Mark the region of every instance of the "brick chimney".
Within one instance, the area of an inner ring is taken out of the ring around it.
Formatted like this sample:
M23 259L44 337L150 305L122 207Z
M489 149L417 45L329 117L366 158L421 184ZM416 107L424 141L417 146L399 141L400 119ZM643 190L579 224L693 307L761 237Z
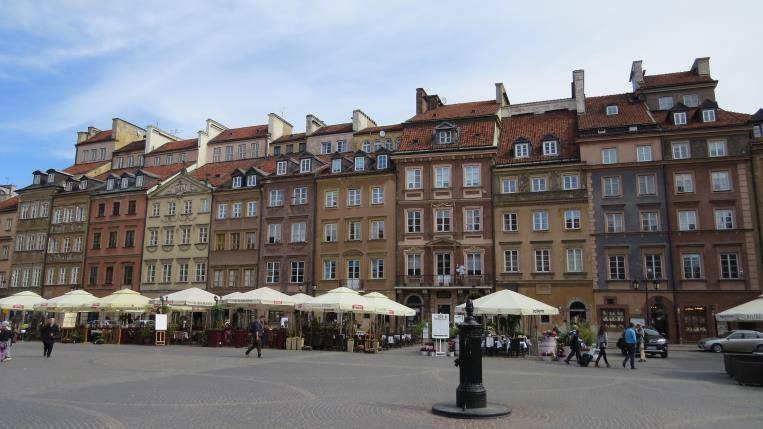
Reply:
M691 68L691 71L697 75L702 76L710 76L710 64L709 66L710 58L708 57L704 57L700 58L695 59Z
M632 61L632 64L629 81L632 83L632 87L634 92L644 83L644 74L642 66L642 60Z
M443 105L443 104L438 95L428 95L423 88L416 88L416 114L420 114L434 109L438 107Z
M584 70L579 69L573 71L572 92L572 96L575 101L576 109L578 114L586 114L585 105L585 97L584 74Z

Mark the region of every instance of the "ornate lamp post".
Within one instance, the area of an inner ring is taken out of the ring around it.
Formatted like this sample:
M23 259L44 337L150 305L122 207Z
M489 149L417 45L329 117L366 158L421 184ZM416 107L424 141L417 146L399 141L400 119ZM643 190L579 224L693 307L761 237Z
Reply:
M468 299L466 305L466 317L463 323L459 325L459 344L461 352L459 356L455 361L455 365L459 367L459 377L460 383L456 392L456 404L435 404L432 409L435 414L455 418L489 418L503 416L508 414L512 411L503 405L487 404L486 390L482 383L482 360L481 349L482 331L481 326L473 316L474 307L472 301Z

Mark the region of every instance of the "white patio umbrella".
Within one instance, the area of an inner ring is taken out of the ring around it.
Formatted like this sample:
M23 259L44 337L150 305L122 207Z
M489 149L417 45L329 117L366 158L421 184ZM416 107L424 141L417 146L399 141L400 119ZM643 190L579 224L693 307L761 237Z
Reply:
M261 287L224 300L223 303L234 306L244 306L259 309L279 308L288 309L293 309L295 304L291 297L285 294L267 287Z
M195 287L190 288L175 292L164 296L165 300L165 304L171 307L201 307L206 308L213 307L217 302L215 298L220 299L218 296L209 292ZM152 299L152 303L157 304L161 303L159 299Z
M413 316L416 314L415 310L398 303L390 299L384 295L378 292L372 292L364 295L365 298L371 299L376 307L376 314L392 316Z
M716 315L716 320L726 322L741 321L746 322L763 321L763 295L760 295L758 298L721 312Z
M507 289L495 292L491 294L473 300L474 310L475 315L518 315L522 316L545 315L555 315L559 314L558 309L534 299ZM456 313L465 313L465 304L461 304L456 307Z
M80 308L93 302L97 299L95 296L88 292L83 290L73 290L63 295L51 299L45 302L34 305L35 310L53 312L65 312L78 311Z
M295 307L297 310L301 310L300 306L305 302L310 300L314 298L313 297L309 295L302 293L298 293L296 294L290 296L290 297L294 302L295 303Z
M129 289L121 289L105 297L97 299L91 303L81 307L81 311L143 311L147 310L151 307L149 298Z
M300 309L305 311L324 312L334 312L339 314L340 326L340 335L343 328L343 313L376 313L376 307L373 300L360 295L357 291L344 287L338 287L324 294L307 301L302 304Z
M0 299L0 309L7 310L28 311L32 311L35 305L47 302L48 301L32 291L22 291L8 297Z

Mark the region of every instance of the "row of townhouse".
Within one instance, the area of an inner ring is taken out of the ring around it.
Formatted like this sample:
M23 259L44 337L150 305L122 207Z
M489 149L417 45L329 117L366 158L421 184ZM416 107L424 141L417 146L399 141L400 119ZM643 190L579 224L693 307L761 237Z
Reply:
M266 124L231 129L211 119L196 138L183 140L153 127L143 129L116 118L110 132L91 128L78 135L76 164L64 170L35 171L33 183L0 206L0 295L25 288L53 296L81 287L101 296L120 288L131 288L155 296L197 285L220 295L266 286L289 292L321 293L339 286L365 291L379 291L427 316L432 313L453 313L455 304L497 289L512 289L558 307L561 316L541 319L543 327L582 319L617 330L633 319L644 319L675 341L690 341L716 332L713 314L761 294L760 262L763 173L763 110L752 116L720 109L707 58L698 58L686 72L648 75L638 60L631 65L631 92L587 98L583 70L573 71L570 98L512 104L503 85L497 83L493 100L450 104L417 88L415 115L401 124L380 126L361 110L353 111L352 122L328 125L308 114L304 132L295 133L291 124L271 113Z

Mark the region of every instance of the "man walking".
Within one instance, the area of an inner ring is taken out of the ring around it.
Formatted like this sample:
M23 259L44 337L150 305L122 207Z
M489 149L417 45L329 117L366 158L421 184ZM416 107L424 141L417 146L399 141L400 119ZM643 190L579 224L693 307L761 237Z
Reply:
M256 320L250 323L250 333L252 336L252 342L250 346L244 354L248 357L250 353L256 346L258 358L261 358L262 337L264 330L265 316L261 314L260 320Z
M13 340L13 333L11 329L8 321L3 321L0 325L0 362L12 360L11 353L11 347Z
M569 365L569 362L573 355L575 356L577 362L580 362L581 357L580 352L580 343L576 325L572 329L568 335L568 340L569 346L571 350L569 354L565 360L565 363Z
M40 331L40 335L44 348L44 355L47 359L50 357L53 347L56 338L58 338L60 334L60 330L55 318L50 318L45 325L44 324Z
M637 336L636 332L634 328L634 324L631 322L628 328L625 329L624 334L626 357L622 364L624 369L626 367L626 363L630 360L631 369L636 369L634 361L635 355L635 349L637 342Z
M636 330L637 340L639 353L640 355L639 362L646 362L645 348L646 338L646 334L644 329L641 324L636 324Z

